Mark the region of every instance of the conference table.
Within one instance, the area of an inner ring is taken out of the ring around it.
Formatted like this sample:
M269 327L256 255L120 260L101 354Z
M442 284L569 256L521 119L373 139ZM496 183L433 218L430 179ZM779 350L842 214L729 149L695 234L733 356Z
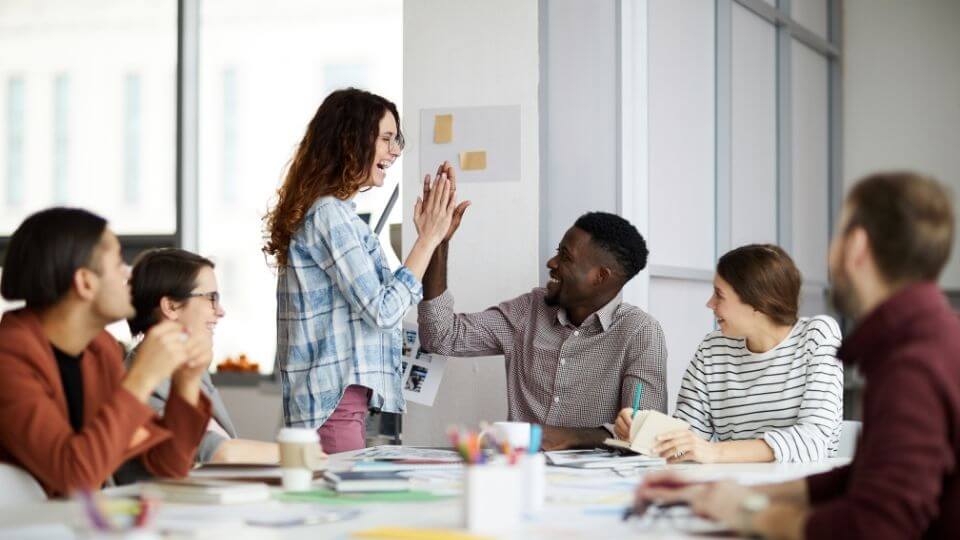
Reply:
M436 492L439 496L431 501L370 502L331 505L317 502L288 502L281 500L231 505L161 504L154 527L163 531L161 537L155 532L99 537L91 529L77 501L57 500L0 508L0 540L8 538L227 538L237 540L247 538L332 539L351 538L378 528L390 528L393 534L416 533L406 538L430 540L443 536L425 534L425 530L462 531L463 505L455 470L445 473L413 477L416 489ZM499 538L564 539L610 537L687 539L718 535L716 525L690 515L686 508L665 510L655 515L623 521L623 510L631 502L635 487L647 469L583 470L547 467L546 503L542 512L528 517L513 531L495 536ZM758 484L791 480L847 464L848 458L832 458L817 463L803 464L756 463L746 464L680 464L665 466L697 480L733 479L745 484ZM281 514L304 515L303 511L334 521L287 526L250 525L260 520ZM353 465L349 454L331 457L330 468L343 470ZM107 496L120 497L136 494L137 485L104 490Z

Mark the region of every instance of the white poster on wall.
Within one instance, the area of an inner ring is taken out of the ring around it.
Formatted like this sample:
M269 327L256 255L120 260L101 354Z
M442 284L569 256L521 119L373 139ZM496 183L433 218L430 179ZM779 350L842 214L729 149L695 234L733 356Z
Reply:
M458 182L520 182L520 126L520 105L502 106L422 109L420 117L420 178L427 174L435 174L438 165L447 160L456 168Z
M404 321L403 326L402 362L403 368L402 385L404 398L408 401L428 406L432 406L435 400L438 389L442 381L447 357L436 355L423 351L420 345L418 328L415 323Z

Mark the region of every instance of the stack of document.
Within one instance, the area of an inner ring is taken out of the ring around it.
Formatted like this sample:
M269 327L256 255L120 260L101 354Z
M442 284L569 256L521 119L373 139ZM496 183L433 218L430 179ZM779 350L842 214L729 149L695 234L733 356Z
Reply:
M666 464L666 460L658 457L650 457L642 455L624 455L618 452L599 449L589 450L571 450L544 452L549 465L586 469L603 469L633 467L649 467L662 466Z
M241 482L222 480L188 478L179 480L165 479L159 479L144 485L144 493L168 502L203 504L228 504L254 502L268 500L270 496L269 488L266 484L258 482Z

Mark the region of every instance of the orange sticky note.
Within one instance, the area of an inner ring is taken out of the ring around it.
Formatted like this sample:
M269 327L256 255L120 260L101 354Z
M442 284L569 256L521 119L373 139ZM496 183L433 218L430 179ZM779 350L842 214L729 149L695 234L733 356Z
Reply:
M452 126L453 122L453 114L444 114L442 115L435 115L434 134L434 143L437 144L450 143L453 138Z
M459 154L460 158L460 166L461 170L482 170L486 169L486 152L482 150L477 151L472 151L462 152Z

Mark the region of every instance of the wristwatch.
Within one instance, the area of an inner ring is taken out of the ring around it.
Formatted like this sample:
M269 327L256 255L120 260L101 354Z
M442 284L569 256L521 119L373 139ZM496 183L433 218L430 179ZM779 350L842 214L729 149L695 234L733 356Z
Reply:
M740 523L739 532L744 535L749 536L753 535L753 529L752 525L754 516L759 513L767 509L770 505L770 501L769 497L760 493L751 493L741 500L739 507L740 511Z

